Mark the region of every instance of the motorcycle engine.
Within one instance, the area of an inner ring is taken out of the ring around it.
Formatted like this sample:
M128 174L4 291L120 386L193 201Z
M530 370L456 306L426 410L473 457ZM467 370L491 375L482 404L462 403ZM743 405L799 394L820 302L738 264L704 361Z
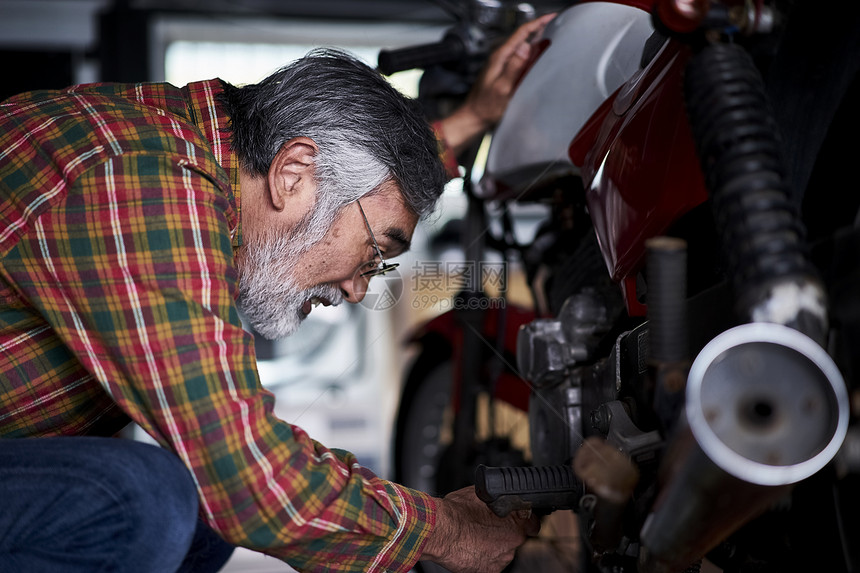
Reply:
M522 327L518 335L517 360L520 371L533 386L529 407L529 421L532 462L536 466L569 464L585 438L594 435L602 436L635 459L654 455L654 449L660 438L657 432L640 430L652 425L644 409L637 406L640 401L633 389L645 387L641 382L647 379L648 334L646 324L620 331L621 302L616 292L606 291L594 286L587 286L567 298L556 318L536 320Z

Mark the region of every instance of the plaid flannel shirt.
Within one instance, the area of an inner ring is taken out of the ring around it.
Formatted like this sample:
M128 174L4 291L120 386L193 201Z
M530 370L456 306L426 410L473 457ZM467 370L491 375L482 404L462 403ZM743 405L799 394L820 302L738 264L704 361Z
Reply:
M277 556L301 571L407 571L416 561L436 518L432 498L376 477L347 452L326 449L301 430L272 416L273 398L259 383L252 337L243 330L236 307L237 279L232 250L241 242L237 159L229 148L228 120L218 102L221 81L214 80L177 88L167 84L96 84L23 94L0 103L0 438L70 435L112 435L131 418L183 460L197 483L203 517L230 542Z

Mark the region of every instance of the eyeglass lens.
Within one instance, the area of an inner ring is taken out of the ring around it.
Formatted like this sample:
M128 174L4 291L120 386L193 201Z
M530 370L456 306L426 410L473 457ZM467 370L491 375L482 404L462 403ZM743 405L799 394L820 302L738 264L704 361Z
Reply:
M361 273L361 276L371 278L377 276L383 275L399 266L399 263L387 263L384 259L366 215L360 203L360 201L356 200L367 229L371 237L375 250L380 262L376 268Z

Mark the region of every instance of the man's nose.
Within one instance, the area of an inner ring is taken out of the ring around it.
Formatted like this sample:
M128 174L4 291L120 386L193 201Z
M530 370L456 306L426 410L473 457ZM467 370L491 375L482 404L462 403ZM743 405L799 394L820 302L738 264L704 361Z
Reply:
M345 301L356 304L362 301L367 293L369 281L369 277L363 277L360 273L356 272L354 276L349 279L342 281L339 286L343 295Z

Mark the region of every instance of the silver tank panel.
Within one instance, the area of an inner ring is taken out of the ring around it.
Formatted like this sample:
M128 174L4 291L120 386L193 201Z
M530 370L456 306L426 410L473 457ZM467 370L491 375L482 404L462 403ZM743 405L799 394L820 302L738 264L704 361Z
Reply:
M504 116L493 135L483 178L477 189L479 195L489 197L495 195L497 184L522 193L539 182L579 172L568 157L568 149L575 135L603 101L638 70L645 41L653 32L649 14L640 9L610 2L588 2L565 9L548 24L543 36L552 42L526 75L511 100Z

